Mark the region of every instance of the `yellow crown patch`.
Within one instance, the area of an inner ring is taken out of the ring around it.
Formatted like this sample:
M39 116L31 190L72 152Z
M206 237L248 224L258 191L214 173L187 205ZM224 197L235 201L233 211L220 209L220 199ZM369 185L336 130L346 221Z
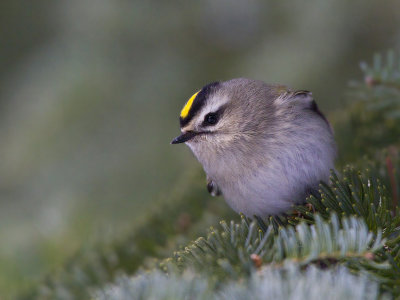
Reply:
M186 118L189 113L190 110L192 106L193 102L197 95L200 91L198 91L190 97L190 98L185 105L181 111L180 116L182 118Z

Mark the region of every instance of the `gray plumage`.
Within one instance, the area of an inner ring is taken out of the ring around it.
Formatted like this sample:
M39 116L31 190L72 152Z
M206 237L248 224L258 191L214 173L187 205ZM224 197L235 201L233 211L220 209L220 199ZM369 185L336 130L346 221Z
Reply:
M185 121L181 116L182 135L173 141L173 143L185 142L189 147L202 165L207 175L209 188L216 194L221 191L228 204L237 212L241 212L250 217L277 214L289 209L292 204L304 201L310 190L318 188L319 181L329 181L330 169L334 169L334 160L336 153L336 147L331 127L318 109L309 91L291 91L281 85L268 85L260 81L240 78L216 84L200 93L194 100L192 109L196 111ZM207 122L210 113L215 117ZM204 99L197 99L201 94ZM195 102L198 106L194 109Z

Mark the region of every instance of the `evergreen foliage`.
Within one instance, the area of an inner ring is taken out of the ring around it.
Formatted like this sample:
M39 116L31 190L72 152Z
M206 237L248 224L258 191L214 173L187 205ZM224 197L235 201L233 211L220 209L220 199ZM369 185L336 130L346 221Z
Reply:
M319 191L308 198L306 205L297 205L286 215L250 220L244 217L228 222L220 221L220 229L211 228L207 238L200 237L193 242L187 243L187 237L192 238L203 234L201 228L216 221L209 213L216 208L208 206L216 201L205 194L202 179L200 185L193 189L193 180L189 184L191 188L179 194L172 194L173 199L132 230L132 234L106 247L96 247L76 256L61 273L52 274L36 293L39 298L57 299L87 298L90 294L99 299L258 299L362 299L393 298L400 297L400 213L399 204L400 176L399 140L400 129L400 60L393 52L389 52L384 63L381 55L377 55L372 66L362 62L361 67L364 73L364 81L351 84L351 100L345 114L336 119L335 126L340 156L339 164L352 163L340 172L332 172L330 184L321 183ZM190 221L184 232L174 225L183 213L190 215ZM127 277L144 269L151 271L134 277ZM162 259L156 264L149 264L149 258ZM180 244L187 244L165 260ZM225 217L221 209L214 216ZM368 159L360 157L367 155Z
M326 222L318 214L314 215L315 224L310 226L304 221L295 226L282 227L276 234L273 225L269 225L265 231L259 228L256 222L249 223L243 218L241 223L230 222L229 226L223 220L221 224L223 231L212 230L206 239L200 238L181 251L175 253L172 261L181 269L191 268L220 278L239 279L246 275L250 275L263 264L279 264L285 261L295 262L299 267L304 267L310 264L325 266L333 265L339 262L348 264L359 269L375 269L379 270L389 268L388 264L372 259L379 251L383 249L384 244L380 233L376 235L369 231L363 220L354 217L344 218L340 221L335 213ZM168 260L161 265L166 269Z
M379 179L365 176L351 167L346 167L343 172L343 178L339 179L336 173L332 171L331 181L331 185L324 183L320 184L319 194L315 196L311 195L306 201L311 204L313 212L304 206L297 206L296 208L306 220L314 220L316 210L325 218L328 218L330 213L334 211L340 215L345 216L357 216L362 217L370 230L376 233L381 231L385 237L400 234L400 220L399 207L394 207L391 199L387 194L385 186L382 186Z
M204 232L193 225L199 223L205 228L215 221L221 215L231 215L223 212L218 205L212 205L211 200L207 195L204 181L197 171L187 173L185 179L192 183L190 185L183 182L177 185L176 190L171 192L171 199L158 205L140 220L132 232L113 241L91 245L83 249L68 261L64 268L45 278L38 290L34 291L36 297L40 299L79 299L87 297L90 290L103 284L111 281L122 272L126 274L133 274L139 267L147 269L147 264L152 265L152 258L161 258L170 254L169 247L175 247L177 242L184 242ZM22 299L32 299L31 291L20 297ZM214 214L208 213L213 210Z
M360 66L364 74L364 80L351 82L349 94L349 103L345 110L340 112L341 116L337 116L338 120L335 125L335 130L339 146L340 160L343 163L355 162L362 155L367 154L374 157L376 151L388 146L389 145L395 145L399 146L400 126L400 54L396 55L394 51L389 51L385 60L381 54L376 54L372 66L363 61Z
M363 300L376 299L378 292L378 285L364 274L360 276L354 276L345 267L323 270L312 266L305 271L301 271L295 264L287 264L279 268L271 267L265 268L261 273L251 276L247 282L231 282L223 284L217 291L213 291L213 286L208 280L189 271L181 275L174 274L167 276L159 272L154 272L133 278L129 278L125 276L118 279L115 285L107 286L104 290L97 293L97 299L103 300L108 299L122 300L127 299L172 299L176 300L185 299L217 299L221 300L240 299L268 299L279 300L302 299L319 300L323 294L325 299L329 300L340 299Z

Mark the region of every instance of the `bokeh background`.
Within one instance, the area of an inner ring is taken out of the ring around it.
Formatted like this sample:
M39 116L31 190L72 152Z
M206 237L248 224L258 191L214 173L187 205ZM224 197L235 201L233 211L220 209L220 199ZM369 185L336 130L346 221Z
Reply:
M236 77L248 77L312 91L322 110L328 114L339 112L346 101L346 91L349 80L360 75L358 62L371 59L373 52L400 47L400 2L396 0L378 1L359 0L347 1L270 1L254 0L238 1L216 0L194 1L115 1L97 0L43 1L2 0L0 8L0 293L8 294L30 287L90 241L112 236L130 226L149 209L169 197L163 197L192 169L200 167L186 147L169 145L170 140L179 133L178 116L181 107L192 94L208 82Z

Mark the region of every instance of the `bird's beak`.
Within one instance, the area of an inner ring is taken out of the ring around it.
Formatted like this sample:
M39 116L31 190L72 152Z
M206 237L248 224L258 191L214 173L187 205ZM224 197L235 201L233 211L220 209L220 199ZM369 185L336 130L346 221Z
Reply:
M183 143L191 139L197 135L199 133L192 131L188 131L184 133L177 137L171 141L171 144L176 144Z

